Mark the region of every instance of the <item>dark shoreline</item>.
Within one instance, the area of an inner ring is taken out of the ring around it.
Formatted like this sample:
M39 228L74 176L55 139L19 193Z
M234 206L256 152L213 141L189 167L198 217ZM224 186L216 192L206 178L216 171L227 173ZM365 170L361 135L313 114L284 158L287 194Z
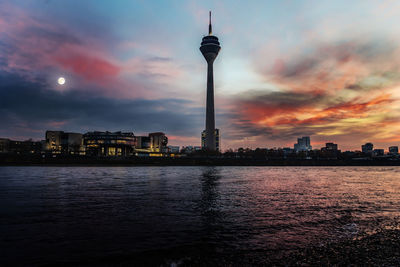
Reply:
M72 156L44 157L40 155L0 155L0 166L400 166L400 160L380 159L357 160L355 159L276 159L254 158L226 158L214 156L206 157L182 157L178 158L166 157L140 157L118 158L94 158L82 156Z

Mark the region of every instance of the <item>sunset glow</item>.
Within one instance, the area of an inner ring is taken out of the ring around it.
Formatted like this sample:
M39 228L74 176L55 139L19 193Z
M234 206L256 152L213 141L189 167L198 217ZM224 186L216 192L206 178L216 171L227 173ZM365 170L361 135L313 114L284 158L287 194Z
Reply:
M202 36L207 35L208 11L213 9L213 33L221 39L222 49L214 64L216 115L216 124L221 131L222 149L245 147L283 147L295 143L298 136L309 136L316 148L327 142L337 142L342 150L359 149L362 143L373 142L377 147L386 149L391 145L400 145L400 28L394 26L400 23L400 4L393 1L344 1L324 2L318 1L249 3L241 2L234 4L228 1L146 3L131 1L106 2L86 1L9 1L0 3L0 48L6 52L0 54L0 101L5 124L0 128L0 136L40 139L47 128L81 132L90 130L131 131L135 133L163 131L170 137L171 145L200 145L200 133L204 129L206 73L204 61L198 48ZM59 85L68 84L68 90L59 90L54 82L56 78ZM58 77L62 72L68 80Z

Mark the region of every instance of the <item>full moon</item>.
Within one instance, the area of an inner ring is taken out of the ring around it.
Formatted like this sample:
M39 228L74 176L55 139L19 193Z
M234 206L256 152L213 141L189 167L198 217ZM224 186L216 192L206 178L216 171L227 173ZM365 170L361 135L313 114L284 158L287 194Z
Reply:
M64 77L60 77L59 79L58 77L58 84L61 85L65 84L65 78Z

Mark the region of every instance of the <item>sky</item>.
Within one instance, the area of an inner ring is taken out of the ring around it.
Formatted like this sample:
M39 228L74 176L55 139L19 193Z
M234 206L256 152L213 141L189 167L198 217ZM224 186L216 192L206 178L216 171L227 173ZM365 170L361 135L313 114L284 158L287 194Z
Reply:
M341 150L360 150L361 145L372 141L377 149L400 144L400 26L400 2L395 0L370 1L366 0L352 1L207 1L164 1L36 0L0 0L0 136L20 140L31 138L37 140L44 139L45 130L62 130L70 132L105 131L132 131L136 135L146 135L150 132L165 132L171 145L200 145L200 134L205 125L206 63L199 50L201 39L208 32L208 10L213 11L213 34L219 38L222 48L214 64L216 123L221 132L222 149L245 147L292 147L300 136L310 136L313 148L320 148L327 142L336 142ZM57 83L58 77L65 77L66 82L63 86Z

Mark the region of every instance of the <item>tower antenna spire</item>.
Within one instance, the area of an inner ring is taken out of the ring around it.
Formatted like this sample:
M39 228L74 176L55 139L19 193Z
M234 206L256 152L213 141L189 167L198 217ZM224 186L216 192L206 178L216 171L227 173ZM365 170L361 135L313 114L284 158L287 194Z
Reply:
M211 11L209 11L209 35L212 35L212 31L211 16Z

